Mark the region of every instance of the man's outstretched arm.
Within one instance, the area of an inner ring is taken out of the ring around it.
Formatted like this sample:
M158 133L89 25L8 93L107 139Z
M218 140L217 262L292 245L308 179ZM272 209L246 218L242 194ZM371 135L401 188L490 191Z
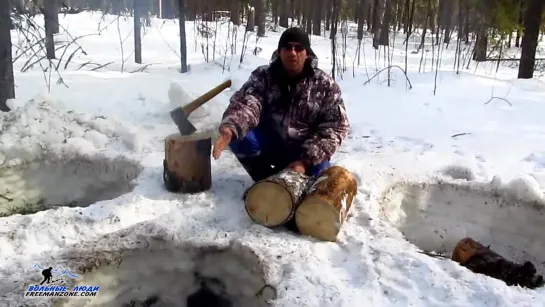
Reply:
M266 80L266 68L260 67L253 71L248 79L243 85L230 99L229 105L223 114L221 123L219 129L228 128L233 132L233 138L238 139L245 137L249 131L257 126L258 124L263 105Z
M330 159L332 155L336 152L348 134L350 126L345 107L341 94L341 89L333 80L324 99L320 112L317 118L317 127L314 135L303 143L303 147L304 151L302 157L302 161L307 167L316 165L325 160Z

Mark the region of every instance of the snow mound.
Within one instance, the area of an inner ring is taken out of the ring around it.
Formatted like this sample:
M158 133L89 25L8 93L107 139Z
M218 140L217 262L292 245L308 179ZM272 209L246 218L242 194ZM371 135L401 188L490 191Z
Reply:
M100 116L95 116L88 114L81 114L65 109L62 103L49 96L40 96L25 103L17 102L11 102L13 109L9 112L1 112L0 118L0 167L11 166L27 162L31 162L48 156L78 153L90 154L110 149L131 150L140 151L140 144L136 128L120 122Z
M31 213L57 206L86 206L99 201L115 198L132 190L133 186L131 181L137 177L142 168L140 163L118 155L116 151L127 151L127 147L134 150L139 148L137 134L132 132L131 127L119 122L102 117L76 113L65 109L63 105L53 97L45 95L23 103L15 100L9 101L13 111L0 114L0 216L22 213Z
M192 112L188 118L197 129L203 131L215 131L221 120L223 112L228 103L229 90L226 89L224 94L216 96ZM172 82L168 91L169 104L173 109L187 105L219 84L219 83L212 86L209 84L204 85L197 88L188 88L187 84L181 84L174 82Z
M47 159L42 159L10 167L0 168L0 216L4 216L21 213L32 213L58 206L87 206L100 201L112 199L129 192L135 187L134 181L142 170L140 163L121 157L111 158L99 155L91 156L73 155L60 158L56 157Z
M532 261L539 272L545 272L545 243L542 239L545 232L545 203L542 199L533 197L532 190L519 179L501 186L496 178L493 182L446 182L431 180L427 182L398 182L389 187L381 196L379 202L381 206L381 215L401 231L407 240L423 250L436 252L450 255L458 241L466 237L470 237L486 245L507 259L519 263L526 261Z
M441 172L444 175L456 180L457 179L463 180L472 181L476 179L476 176L474 170L470 167L466 165L456 164L452 164L442 169Z
M70 288L79 285L100 285L99 295L88 299L57 299L65 307L88 306L181 306L185 307L210 306L229 306L252 307L270 306L269 301L276 298L276 290L266 282L267 263L251 248L237 240L228 241L193 242L179 239L172 233L152 223L144 223L102 237L93 242L82 243L67 252L60 264L55 257L55 267L59 265L68 267L80 277L73 279L66 278Z
M191 95L186 91L185 91L181 85L175 82L171 82L169 90L168 93L169 101L171 108L175 108L184 106L192 101L196 98Z

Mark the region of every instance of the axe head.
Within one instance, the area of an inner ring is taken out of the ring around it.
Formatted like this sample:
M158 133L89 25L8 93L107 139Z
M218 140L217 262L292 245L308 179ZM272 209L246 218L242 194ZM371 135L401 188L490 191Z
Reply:
M182 107L178 107L170 111L170 116L174 123L176 124L181 135L189 135L193 133L197 130L195 126L190 122L187 116Z

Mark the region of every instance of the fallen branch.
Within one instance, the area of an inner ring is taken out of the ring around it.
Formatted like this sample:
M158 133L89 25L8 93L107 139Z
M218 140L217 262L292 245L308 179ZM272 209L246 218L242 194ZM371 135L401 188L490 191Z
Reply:
M492 97L485 103L483 104L485 105L489 104L492 100L497 99L504 101L508 104L510 105L508 106L512 106L512 105L507 99L499 97L494 96Z
M451 138L455 138L459 136L468 135L472 134L470 133L457 133L459 134L455 134L451 136Z
M428 251L422 250L418 250L419 253L426 255L430 257L442 259L450 259L450 257L439 253Z
M517 285L528 288L533 289L543 286L545 284L542 276L537 274L537 270L532 262L526 261L521 264L510 261L490 249L489 246L485 246L479 242L467 237L458 242L452 254L452 260L465 267L475 273L484 275L504 281L508 286Z
M370 78L363 84L364 86L368 84L383 71L388 70L392 68L397 68L402 71L409 85L409 89L412 89L412 85L405 70L399 66L397 65L393 65L386 67L377 72L377 73Z
M145 70L150 66L153 64L150 63L148 64L146 64L141 67L130 72L131 73L143 72Z
M496 59L492 58L488 58L480 61L481 62L494 62L498 61L499 62L516 61L520 61L522 59L518 58L504 58ZM535 61L545 61L545 58L536 58Z
M2 198L10 202L14 200L12 199L0 194L0 198Z

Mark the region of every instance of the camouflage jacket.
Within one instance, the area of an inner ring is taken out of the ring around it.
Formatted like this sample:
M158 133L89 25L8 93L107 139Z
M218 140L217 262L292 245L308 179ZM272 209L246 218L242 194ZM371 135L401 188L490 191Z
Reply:
M289 79L283 73L279 57L274 52L270 65L260 66L252 72L249 78L237 92L231 97L229 105L223 115L221 126L230 128L237 139L245 137L250 130L258 126L271 132L291 148L298 148L301 152L301 160L309 166L318 164L323 161L329 159L337 150L348 133L349 129L349 124L340 88L336 82L323 71L317 68L317 60L315 56L305 65L305 72L300 80L286 81Z

